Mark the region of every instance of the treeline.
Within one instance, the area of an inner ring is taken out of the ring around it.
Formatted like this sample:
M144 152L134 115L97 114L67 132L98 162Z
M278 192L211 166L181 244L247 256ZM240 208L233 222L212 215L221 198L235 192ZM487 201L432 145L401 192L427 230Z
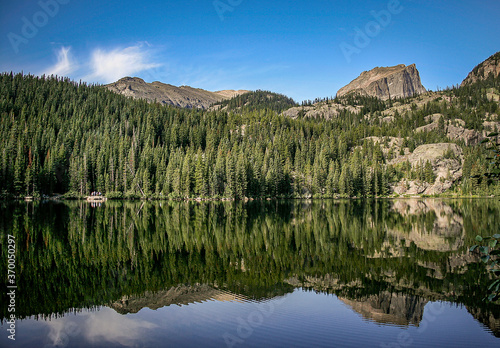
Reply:
M328 121L303 118L291 119L268 107L241 112L188 110L128 99L99 86L91 86L62 79L3 73L0 77L0 192L3 196L37 196L58 193L70 196L82 196L94 191L104 192L108 197L204 198L289 197L381 196L390 193L390 184L404 177L432 181L428 168L408 168L405 164L394 166L386 164L394 153L384 154L381 144L374 144L363 139L369 136L397 136L405 138L405 146L412 150L421 144L448 141L442 131L415 133L413 129L424 124L424 116L441 111L445 118L459 117L479 128L480 108L498 111L485 96L486 88L478 88L477 97L464 98L458 97L463 91L450 91L458 96L450 103L444 100L432 102L422 108L415 108L402 115L396 114L393 123L380 122L379 115L387 102L366 99L363 113L344 112L338 117ZM471 172L487 166L479 148L468 152ZM491 190L489 183L473 182L468 185L468 193Z
M249 112L259 110L271 110L279 113L289 108L298 105L293 99L281 94L268 91L258 90L256 91L250 92L239 95L231 99L225 100L218 103L214 104L219 106L227 111Z

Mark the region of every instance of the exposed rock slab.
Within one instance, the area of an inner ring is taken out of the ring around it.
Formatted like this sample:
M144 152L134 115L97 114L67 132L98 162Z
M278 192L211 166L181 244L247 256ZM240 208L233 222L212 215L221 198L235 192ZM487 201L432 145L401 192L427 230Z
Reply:
M392 67L377 67L369 71L362 72L359 77L352 81L346 86L340 89L337 93L337 98L350 93L357 93L362 95L373 96L385 100L391 98L404 98L424 93L427 91L421 83L419 73L414 64L408 66L402 64Z
M475 145L479 143L483 138L481 134L475 130L471 129L466 129L464 121L460 119L456 119L452 121L443 121L443 131L450 140L463 140L466 145ZM427 116L424 120L433 122L423 126L419 127L414 131L419 132L429 132L434 130L439 129L439 119L443 116L440 114L435 114Z
M416 148L413 153L399 157L391 161L391 165L407 161L414 167L418 165L424 165L428 160L432 166L432 170L436 177L435 182L431 183L415 181L403 180L392 187L394 192L398 194L414 195L421 194L440 194L451 188L454 182L462 177L462 173L463 151L458 145L450 143L439 143L435 144L430 144L422 145Z

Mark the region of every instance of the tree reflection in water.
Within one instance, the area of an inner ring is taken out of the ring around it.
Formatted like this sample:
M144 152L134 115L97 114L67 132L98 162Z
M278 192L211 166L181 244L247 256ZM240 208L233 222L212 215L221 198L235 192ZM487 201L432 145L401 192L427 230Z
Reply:
M456 200L416 199L412 200L384 200L233 202L107 202L100 207L91 207L85 202L51 203L2 203L0 227L3 242L8 234L16 235L19 297L16 306L17 317L61 315L70 311L107 305L122 313L134 313L145 307L154 308L213 299L223 301L266 300L289 293L298 287L336 295L347 305L368 320L399 325L419 325L427 301L448 301L464 305L474 317L500 336L500 305L481 302L490 276L467 249L478 233L486 235L497 233L500 225L500 202L496 200ZM2 307L2 319L7 317L7 307ZM0 273L6 274L6 263L2 263ZM0 295L3 304L7 301L5 292Z

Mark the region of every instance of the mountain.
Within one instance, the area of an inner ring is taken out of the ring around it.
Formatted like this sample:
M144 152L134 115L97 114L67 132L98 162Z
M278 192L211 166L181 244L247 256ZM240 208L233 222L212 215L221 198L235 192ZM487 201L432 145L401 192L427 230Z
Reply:
M476 66L461 83L461 87L470 84L477 82L479 80L484 80L488 78L491 73L494 78L500 76L500 51L499 51L481 63Z
M158 102L162 104L166 104L186 108L193 108L206 109L211 105L217 102L248 92L245 90L234 91L236 90L226 90L213 92L187 86L183 86L179 87L163 83L156 81L149 84L140 78L136 77L125 77L115 82L104 86L113 92L137 99L144 99L151 102Z
M365 71L358 77L337 92L337 98L350 93L355 93L363 95L376 97L383 100L409 97L419 94L425 93L426 89L422 86L418 70L414 64L407 66L402 64L392 67L377 67L369 71Z

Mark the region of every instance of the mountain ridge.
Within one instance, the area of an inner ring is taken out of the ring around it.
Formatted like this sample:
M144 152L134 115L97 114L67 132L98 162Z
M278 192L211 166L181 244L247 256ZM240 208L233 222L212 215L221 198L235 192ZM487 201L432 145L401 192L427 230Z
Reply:
M208 109L211 104L249 92L245 90L224 90L213 92L198 88L187 86L176 86L158 81L147 83L143 79L136 77L125 77L115 82L105 85L106 88L116 93L136 99L144 99L150 102L157 102L164 105L171 105L179 107L188 108Z

